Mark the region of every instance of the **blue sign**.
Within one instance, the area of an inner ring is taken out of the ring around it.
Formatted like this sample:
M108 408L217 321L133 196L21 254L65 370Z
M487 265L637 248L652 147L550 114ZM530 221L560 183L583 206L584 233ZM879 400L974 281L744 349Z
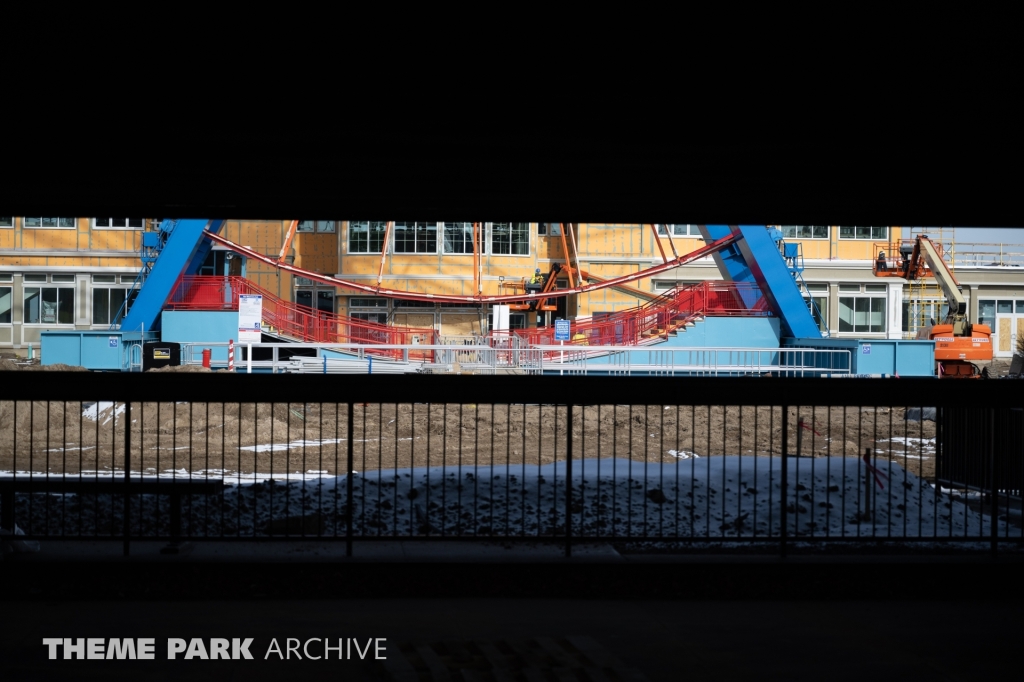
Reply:
M108 339L108 348L118 348L118 337L114 336L110 336Z
M864 344L862 348L862 354L867 355L867 354L871 354L871 344Z
M570 339L570 320L556 319L554 324L555 330L554 341L566 341Z

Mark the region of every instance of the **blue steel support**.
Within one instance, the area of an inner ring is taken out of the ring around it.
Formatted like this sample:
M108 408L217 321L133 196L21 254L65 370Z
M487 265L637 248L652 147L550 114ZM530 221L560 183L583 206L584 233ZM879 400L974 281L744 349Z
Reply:
M130 309L121 324L121 331L150 331L159 329L160 314L178 279L184 274L195 274L212 246L202 237L206 228L215 233L221 228L224 220L194 219L177 220L161 251Z
M705 225L700 228L706 241L713 241L734 233L738 234L743 238L713 255L724 279L736 282L756 282L762 292L768 299L772 309L779 317L783 336L798 338L820 338L821 334L777 246L765 226L750 226ZM752 301L744 300L749 306Z

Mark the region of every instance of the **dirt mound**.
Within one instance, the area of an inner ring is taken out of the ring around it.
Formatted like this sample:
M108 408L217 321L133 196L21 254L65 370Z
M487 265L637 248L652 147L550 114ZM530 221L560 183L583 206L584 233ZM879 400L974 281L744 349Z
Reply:
M56 363L48 365L43 365L38 363L26 364L20 364L7 359L0 359L0 371L69 371L80 372L89 371L86 367L68 365L63 363Z
M150 369L146 372L182 373L208 373L212 371L211 369L200 365L187 365L171 366L167 366Z

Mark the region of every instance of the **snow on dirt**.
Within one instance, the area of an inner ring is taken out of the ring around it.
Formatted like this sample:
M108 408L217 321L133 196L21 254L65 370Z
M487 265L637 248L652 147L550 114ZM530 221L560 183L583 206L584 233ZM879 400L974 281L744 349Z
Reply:
M839 457L788 459L786 503L782 503L782 458L718 456L673 461L658 465L621 458L573 460L571 509L574 536L732 539L779 536L784 518L790 537L868 538L873 537L985 537L990 531L992 519L891 461L880 461L872 473L860 459ZM565 533L567 462L482 466L439 466L352 472L354 536L557 536ZM181 526L186 536L345 535L348 476L329 476L318 470L288 474L234 474L214 469L192 472L192 477L224 480L227 486L221 495L185 497ZM32 534L119 535L123 526L123 498L109 495L17 495L18 524ZM131 533L142 536L169 536L170 501L168 496L143 495L132 500ZM1021 529L998 520L998 535L1020 537ZM873 514L865 501L864 481L870 472ZM188 477L185 469L162 472L163 477Z

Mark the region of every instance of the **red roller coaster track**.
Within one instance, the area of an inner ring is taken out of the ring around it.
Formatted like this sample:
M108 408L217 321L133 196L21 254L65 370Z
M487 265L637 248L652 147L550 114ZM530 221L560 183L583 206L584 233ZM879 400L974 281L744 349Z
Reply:
M601 282L542 293L530 293L507 295L477 295L473 296L420 293L396 290L349 281L310 271L284 263L277 259L233 242L219 235L206 231L205 235L212 241L244 256L311 280L363 292L377 296L407 300L480 304L489 304L519 302L542 298L556 298L585 293L632 282L665 272L712 254L733 243L738 238L735 234L727 236L677 258L638 272L605 280Z

